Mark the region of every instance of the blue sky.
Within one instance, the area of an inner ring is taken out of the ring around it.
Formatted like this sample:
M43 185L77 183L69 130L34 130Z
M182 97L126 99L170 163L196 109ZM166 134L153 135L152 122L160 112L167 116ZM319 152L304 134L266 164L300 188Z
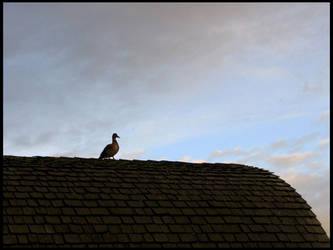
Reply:
M272 171L289 183L304 197L313 208L325 230L329 233L329 75L329 3L4 3L4 155L98 157L105 145L111 142L112 133L117 132L119 136L120 151L115 157L123 159L161 160L199 162L236 162L259 167Z

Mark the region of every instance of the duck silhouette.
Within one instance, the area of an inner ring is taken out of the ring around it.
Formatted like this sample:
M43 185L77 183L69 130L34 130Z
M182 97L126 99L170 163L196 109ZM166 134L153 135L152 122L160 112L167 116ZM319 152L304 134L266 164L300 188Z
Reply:
M114 156L119 150L119 145L116 139L117 138L121 138L116 134L118 133L113 133L112 138L112 144L108 144L103 150L99 157L99 159L107 158L111 158L111 156L114 160Z

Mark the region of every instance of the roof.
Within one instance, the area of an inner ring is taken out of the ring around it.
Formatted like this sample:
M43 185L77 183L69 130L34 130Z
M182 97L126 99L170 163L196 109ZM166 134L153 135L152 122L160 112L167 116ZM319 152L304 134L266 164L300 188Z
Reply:
M3 246L25 247L169 247L328 247L330 243L327 235L306 201L287 183L269 171L254 167L235 164L200 164L164 161L108 160L58 157L26 157L3 156Z

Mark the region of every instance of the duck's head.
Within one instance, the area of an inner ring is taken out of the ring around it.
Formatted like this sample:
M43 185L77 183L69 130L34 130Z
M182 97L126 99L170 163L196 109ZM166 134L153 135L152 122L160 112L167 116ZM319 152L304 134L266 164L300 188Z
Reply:
M112 137L113 139L117 138L121 138L116 134L118 133L113 133Z

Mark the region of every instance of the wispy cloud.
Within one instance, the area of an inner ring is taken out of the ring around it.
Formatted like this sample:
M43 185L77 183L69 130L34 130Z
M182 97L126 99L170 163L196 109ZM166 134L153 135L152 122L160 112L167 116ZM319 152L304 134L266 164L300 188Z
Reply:
M300 151L306 146L311 143L314 143L319 136L321 134L318 132L312 132L312 133L302 136L293 140L291 140L289 147L290 147L290 151L295 152Z
M184 157L180 159L180 161L189 162L191 157L187 155L185 156Z
M130 160L135 159L139 159L147 152L143 149L141 150L139 150L131 152L120 152L118 157L121 159L128 159Z
M327 149L329 146L329 138L324 139L320 140L318 145L320 149Z
M278 141L277 141L273 143L270 145L270 149L273 151L278 150L284 148L288 146L287 140L283 139Z
M236 156L247 155L251 151L253 151L253 149L249 150L249 151L245 151L241 149L242 148L238 146L233 149L229 150L218 150L211 152L211 153L208 158L209 161L211 161L217 158L221 158L227 156Z
M323 123L327 123L329 119L329 110L326 110L322 112L319 117L316 121L317 124Z
M268 158L268 162L269 162L281 168L286 167L294 166L305 162L314 154L310 152L305 152L307 153L293 153L289 154L273 155Z
M202 160L193 160L192 163L204 163L208 161Z

